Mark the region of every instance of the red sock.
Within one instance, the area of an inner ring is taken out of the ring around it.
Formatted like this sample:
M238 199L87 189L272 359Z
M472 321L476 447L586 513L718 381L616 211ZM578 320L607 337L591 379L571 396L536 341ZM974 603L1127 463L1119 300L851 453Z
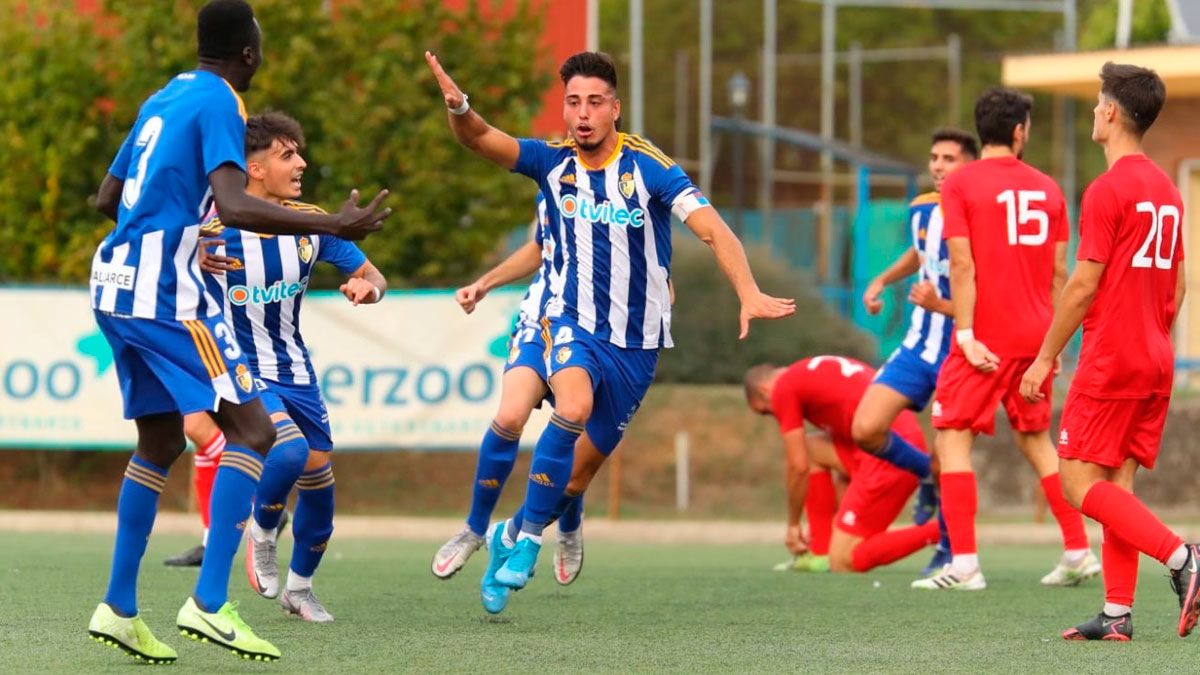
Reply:
M964 472L943 472L940 479L941 495L943 513L951 543L952 554L956 555L977 554L975 531L975 521L977 509L977 489L975 475L971 470Z
M1103 575L1106 593L1106 602L1133 607L1133 603L1137 580L1139 553L1136 548L1123 539L1110 528L1106 526L1103 531L1102 557Z
M1063 540L1065 550L1076 550L1089 548L1088 539L1081 514L1066 501L1058 472L1040 479L1050 509L1059 525Z
M225 445L225 436L218 430L212 438L202 446L196 449L194 460L194 488L198 510L205 528L209 528L210 522L210 502L212 489L222 452Z
M933 519L921 526L914 526L883 532L867 538L852 550L852 568L857 572L862 572L897 561L929 545L936 544L940 537L937 520Z
M832 529L832 522L837 509L836 494L831 474L827 471L814 471L809 474L805 507L810 533L809 549L815 555L828 555Z
M1100 481L1089 490L1082 503L1082 512L1114 532L1119 538L1133 547L1165 564L1169 558L1183 543L1182 539L1168 528L1135 496L1110 482Z

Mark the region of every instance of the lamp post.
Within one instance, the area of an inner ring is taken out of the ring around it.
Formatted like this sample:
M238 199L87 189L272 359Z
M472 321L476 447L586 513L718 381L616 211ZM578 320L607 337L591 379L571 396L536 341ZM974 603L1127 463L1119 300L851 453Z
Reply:
M734 233L741 237L743 230L744 176L744 131L741 127L745 117L745 110L750 94L750 82L746 75L739 70L726 83L727 92L734 119L738 126L733 140L734 202Z

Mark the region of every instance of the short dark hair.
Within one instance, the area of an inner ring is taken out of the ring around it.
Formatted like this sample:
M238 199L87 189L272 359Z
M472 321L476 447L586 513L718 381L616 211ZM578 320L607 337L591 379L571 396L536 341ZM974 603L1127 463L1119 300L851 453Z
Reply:
M618 81L615 63L611 56L603 52L585 52L577 53L568 58L562 65L559 72L562 83L566 85L574 76L595 77L604 80L612 89L616 91Z
M198 55L202 58L227 59L238 56L243 49L255 43L257 30L253 10L246 0L211 0L199 11L197 25Z
M246 123L245 142L245 155L249 155L269 149L275 140L293 141L299 151L305 147L305 140L302 127L298 121L283 113L276 111L268 111L250 116Z
M1101 92L1118 104L1127 123L1138 136L1142 136L1155 121L1165 101L1166 91L1164 83L1154 70L1129 64L1117 64L1110 61L1105 63L1100 72Z
M975 122L980 142L983 146L996 145L1011 147L1013 143L1013 133L1016 127L1025 123L1029 118L1034 103L1031 97L1015 90L1003 88L990 88L977 99L975 106Z
M968 155L974 158L978 158L978 145L975 137L968 132L960 129L949 127L942 127L935 130L931 136L931 144L935 144L943 141L949 141L958 143L963 153Z

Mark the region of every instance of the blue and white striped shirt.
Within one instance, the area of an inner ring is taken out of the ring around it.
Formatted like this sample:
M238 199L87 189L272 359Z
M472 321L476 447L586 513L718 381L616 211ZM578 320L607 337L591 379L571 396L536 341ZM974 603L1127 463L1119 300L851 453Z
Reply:
M544 195L540 191L536 198L536 207L535 242L541 247L542 263L519 306L519 315L514 334L518 342L528 342L536 338L542 329L541 321L545 313L546 306L552 296L551 289L555 282L561 261L559 250L551 233Z
M115 229L100 243L93 258L90 285L93 308L104 312L147 319L192 320L216 315L221 310L213 297L207 294L195 254L200 224L212 199L207 176L225 163L244 168L245 108L239 96L223 78L210 72L196 70L178 75L144 102L136 122L109 168L109 173L124 182Z
M546 197L547 215L563 261L546 312L551 317L568 316L583 330L622 348L653 349L672 346L670 331L671 310L668 283L672 251L671 220L673 208L685 215L708 203L681 169L650 142L635 135L620 134L614 154L600 167L587 167L578 156L573 141L549 143L535 139L520 139L520 155L514 170L535 180Z
M218 234L227 243L215 252L240 261L240 269L220 275L204 275L209 294L221 300L226 319L233 327L239 345L244 352L255 377L286 384L316 385L317 379L300 331L300 310L302 297L308 285L312 267L319 261L329 262L346 275L356 272L368 259L354 243L329 235L272 236L223 227L215 215L203 225L206 234ZM295 201L283 201L284 206L302 211L323 212L319 207Z
M919 256L920 264L918 280L931 282L940 298L950 298L950 278L948 249L943 238L943 218L939 193L926 193L915 198L910 205L908 219L913 245ZM917 306L912 311L910 328L902 343L904 347L914 352L927 363L937 364L948 354L953 327L952 317Z

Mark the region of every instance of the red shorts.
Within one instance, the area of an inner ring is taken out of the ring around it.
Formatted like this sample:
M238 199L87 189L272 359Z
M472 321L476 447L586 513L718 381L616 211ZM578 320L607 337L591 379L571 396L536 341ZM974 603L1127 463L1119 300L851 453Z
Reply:
M887 530L900 514L920 482L913 474L875 457L859 451L857 469L851 477L849 485L841 501L834 522L838 529L853 536L868 537Z
M1117 469L1128 459L1134 459L1145 468L1152 469L1156 461L1169 403L1169 396L1153 396L1143 399L1100 399L1071 391L1065 403L1058 446L1059 458L1080 460Z
M932 424L937 429L971 430L976 433L991 435L994 431L996 407L1002 402L1014 430L1028 433L1046 431L1050 428L1052 378L1047 378L1042 389L1045 398L1037 403L1027 403L1019 393L1020 380L1034 359L1017 357L1002 358L996 371L987 374L972 366L961 352L954 350L946 358L940 372L932 410Z

